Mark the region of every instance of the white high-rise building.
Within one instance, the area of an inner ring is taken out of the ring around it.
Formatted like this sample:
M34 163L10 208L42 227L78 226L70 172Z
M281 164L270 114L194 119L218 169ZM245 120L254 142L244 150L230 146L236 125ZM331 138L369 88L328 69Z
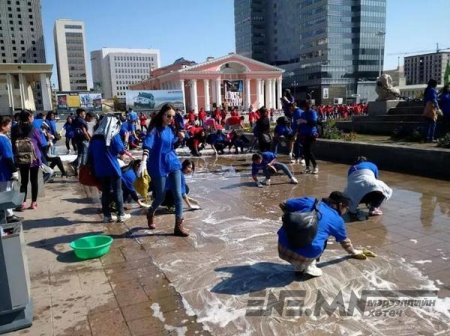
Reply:
M140 82L149 77L152 70L160 67L160 51L157 49L138 49L116 48L102 48L102 50L91 51L91 60L94 90L103 92L103 97L107 99L115 97L125 99L125 93L129 85Z
M84 91L88 90L87 57L85 30L84 22L67 19L60 19L55 21L54 32L54 38L58 77L59 91Z

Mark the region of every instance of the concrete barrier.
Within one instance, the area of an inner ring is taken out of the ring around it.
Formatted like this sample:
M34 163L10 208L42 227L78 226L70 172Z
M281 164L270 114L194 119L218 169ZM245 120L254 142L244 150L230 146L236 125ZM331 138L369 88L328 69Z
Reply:
M320 160L330 161L340 163L351 164L357 156L363 155L369 158L369 160L375 162L380 169L441 179L450 180L450 149L436 148L412 148L408 146L384 144L372 144L357 142L350 142L335 140L318 139L315 149L316 157Z

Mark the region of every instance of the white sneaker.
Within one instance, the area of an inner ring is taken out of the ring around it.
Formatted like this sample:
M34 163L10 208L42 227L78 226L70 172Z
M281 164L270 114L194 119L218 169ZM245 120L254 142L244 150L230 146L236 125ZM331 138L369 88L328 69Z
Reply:
M113 221L117 221L117 215L111 214L111 218Z
M271 180L266 178L263 182L263 184L267 185L265 186L270 186L271 182Z
M122 215L117 217L117 222L122 223L131 218L131 215L126 213Z
M316 260L314 260L305 270L304 272L309 275L314 277L318 277L322 275L323 274L322 270L317 267L316 264Z
M298 184L298 180L293 176L290 181L291 181L292 184Z
M300 164L303 166L307 165L306 164L304 159L302 159L301 161L300 159Z
M319 170L317 166L313 168L312 173L313 174L318 174Z
M311 171L310 167L305 167L304 172L303 170L303 174L310 174L311 172Z

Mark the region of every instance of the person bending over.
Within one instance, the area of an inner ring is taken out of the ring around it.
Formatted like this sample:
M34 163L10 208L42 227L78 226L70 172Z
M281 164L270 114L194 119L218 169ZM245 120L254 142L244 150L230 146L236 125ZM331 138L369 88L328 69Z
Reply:
M316 199L312 197L291 198L280 204L280 207L284 213L306 212L311 210L315 207L319 214L317 217L317 230L311 242L303 247L297 248L293 247L293 240L297 237L290 236L284 224L278 231L278 247L279 257L293 265L296 272L303 274L305 273L311 276L317 277L322 275L322 270L316 266L316 261L323 253L326 247L327 240L332 236L339 242L344 250L353 257L359 259L365 259L364 253L372 252L356 250L347 235L345 223L342 217L347 211L351 200L342 193L338 191L333 191L327 198L323 198L320 203L316 203Z
M258 187L263 187L262 183L269 186L271 182L271 176L275 174L277 171L282 170L289 178L291 183L296 184L299 182L293 175L285 164L277 161L276 158L277 156L272 152L268 152L258 153L253 154L252 159L252 177ZM258 179L258 172L262 169L265 176L265 180L261 183Z
M367 204L370 216L378 216L384 214L380 208L381 205L384 200L388 200L392 194L392 189L386 185L383 181L379 180L379 174L377 166L373 163L368 161L366 157L361 156L356 159L354 164L350 167L348 173L347 186L344 192L351 200L349 211L350 215L354 217L357 216L357 209L359 204Z

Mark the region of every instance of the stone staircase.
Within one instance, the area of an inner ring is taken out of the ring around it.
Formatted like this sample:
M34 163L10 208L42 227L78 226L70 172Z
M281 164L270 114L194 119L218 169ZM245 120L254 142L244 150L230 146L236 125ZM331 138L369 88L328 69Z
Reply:
M347 132L354 132L364 134L391 135L396 130L402 128L404 132L411 132L417 129L423 129L424 125L424 120L422 116L423 108L423 102L419 101L402 101L395 107L391 108L384 114L370 114L366 116L354 116L351 121L342 121L336 122L336 126L340 129Z

